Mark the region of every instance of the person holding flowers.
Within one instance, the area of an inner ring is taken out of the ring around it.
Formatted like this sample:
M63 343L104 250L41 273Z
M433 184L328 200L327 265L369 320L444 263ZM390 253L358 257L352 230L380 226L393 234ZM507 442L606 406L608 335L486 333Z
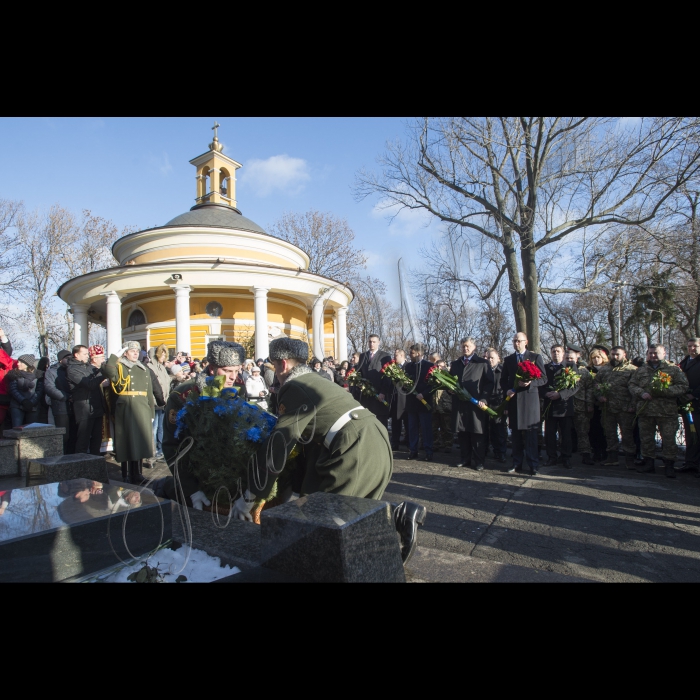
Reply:
M697 421L700 415L700 338L692 337L687 340L687 356L678 364L685 374L689 384L689 390L686 394L684 403L689 410L682 410L682 418L684 422L686 442L685 464L677 470L682 472L695 471L695 476L700 478L700 440L697 433Z
M677 399L682 399L689 390L688 381L683 371L677 366L667 361L665 347L659 343L649 346L646 363L635 371L630 379L629 390L636 403L636 416L638 421L644 464L636 471L640 473L654 473L656 448L655 435L657 427L661 435L665 475L669 478L676 478L673 466L677 455L676 436L678 428L678 406Z
M539 387L545 385L547 381L542 356L527 349L528 340L525 333L517 332L513 339L515 352L504 359L501 380L501 387L506 392L507 408L509 423L512 432L513 464L509 472L522 472L524 458L526 456L531 476L537 474L539 465L538 442L538 432L540 424L540 412Z
M369 349L361 354L355 370L361 377L369 382L374 389L375 397L362 393L360 397L360 404L374 414L384 427L388 429L388 420L390 411L389 404L393 387L392 382L380 372L386 363L391 361L391 357L388 352L380 348L380 337L376 334L371 334L368 338Z
M635 409L635 402L629 391L629 383L637 369L627 358L625 347L615 345L611 350L609 363L602 365L596 374L592 384L592 391L595 402L602 408L603 424L606 435L608 456L604 463L605 466L617 466L619 454L618 425L622 436L622 444L625 455L626 469L634 469L634 463L636 450L633 424Z
M452 430L457 433L460 449L460 461L458 467L473 467L477 471L483 471L486 456L487 422L489 418L486 412L488 399L492 396L494 377L490 363L476 354L476 343L472 337L461 339L462 356L451 363L449 373L457 378L458 386L467 392L477 403L463 400L456 393L452 398Z
M426 455L426 461L431 461L433 456L432 409L432 398L429 385L426 378L433 365L423 358L423 347L419 344L414 344L409 349L410 362L406 363L404 371L413 384L413 391L408 388L403 392L411 392L406 394L406 412L408 416L409 460L418 458L419 432L422 433L423 445ZM400 387L396 388L401 391Z

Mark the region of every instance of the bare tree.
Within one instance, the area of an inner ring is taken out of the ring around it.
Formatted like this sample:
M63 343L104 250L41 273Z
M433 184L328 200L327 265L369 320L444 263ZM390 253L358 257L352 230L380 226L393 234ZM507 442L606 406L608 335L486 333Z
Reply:
M17 227L17 222L23 210L23 206L21 202L0 199L0 288L3 292L7 291L12 292L14 288L21 284L26 274L26 270L22 264L22 257L20 249L21 241Z
M381 160L382 173L363 172L359 174L355 194L360 198L379 193L383 206L426 210L441 220L454 225L453 234L474 244L482 237L499 244L501 258L494 283L506 276L516 328L527 332L532 349L540 349L539 293L581 293L591 289L606 266L603 258L591 278L584 267L575 286L542 287L538 269L538 254L543 248L584 234L596 236L596 230L614 223L630 226L647 224L663 209L669 198L700 171L700 147L697 119L667 117L643 119L631 127L617 119L544 117L421 118L410 128L407 143L390 145Z

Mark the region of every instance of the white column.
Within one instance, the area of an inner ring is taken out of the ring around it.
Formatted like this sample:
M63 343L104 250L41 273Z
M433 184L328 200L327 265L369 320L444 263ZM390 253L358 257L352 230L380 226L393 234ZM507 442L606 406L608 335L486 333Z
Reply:
M101 294L106 297L107 339L107 348L106 352L108 357L112 354L117 354L122 347L121 305L121 301L119 296L116 292L112 291Z
M176 339L176 352L182 351L189 354L191 349L190 324L190 295L191 287L188 285L172 285L176 295L175 303Z
M318 296L314 301L312 309L312 345L313 355L322 361L324 354L324 345L323 341L324 337L324 300L322 296Z
M88 345L88 318L87 313L90 305L82 304L72 304L72 309L74 320L74 345Z
M267 294L270 289L258 287L254 287L254 309L255 331L255 355L254 360L261 358L266 359L269 353L268 330Z
M339 307L336 311L336 333L338 348L338 360L343 361L348 359L347 354L347 340L346 317L347 307Z

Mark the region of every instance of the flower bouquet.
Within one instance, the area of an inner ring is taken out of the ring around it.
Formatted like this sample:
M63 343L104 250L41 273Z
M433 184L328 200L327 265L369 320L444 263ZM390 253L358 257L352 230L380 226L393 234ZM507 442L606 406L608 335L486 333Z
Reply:
M542 375L541 371L536 364L528 360L525 360L518 363L516 373L516 381L525 382L529 382L535 379L539 379ZM496 411L497 415L502 415L513 395L509 395L497 408Z
M461 401L470 402L475 405L479 404L478 400L472 397L464 388L460 386L457 377L444 370L439 369L435 366L429 370L426 378L428 382L434 390L439 389L447 390L455 394ZM495 411L487 406L482 407L478 407L492 417L498 415Z
M580 375L571 367L565 367L556 375L554 387L550 386L548 387L554 391L559 392L566 390L575 388L580 379ZM542 417L545 418L552 404L551 399Z
M692 440L694 443L697 439L697 434L696 428L694 424L693 411L693 406L691 400L686 403L678 408L681 413L685 413L688 420L690 431L692 435Z
M607 399L603 404L603 417L604 425L607 417L607 407L608 403L607 398L611 388L611 385L607 382L603 382L601 381L595 385L595 393L597 397L602 397Z
M392 383L401 389L408 389L408 393L415 393L415 382L407 374L393 359L392 361L385 363L382 368L381 373L392 381ZM425 399L421 398L419 399L430 412L431 408Z
M349 385L359 387L362 395L376 398L379 401L385 406L389 406L387 401L380 399L371 382L360 375L355 369L346 374L346 379Z
M654 397L662 397L666 391L672 384L672 378L670 374L659 369L655 373L652 377L651 382L651 387L649 393ZM639 417L648 405L648 401L645 401L635 414L633 422L636 422Z
M225 487L228 491L231 499L235 500L237 493L244 493L248 485L248 469L250 459L269 435L277 422L276 417L241 399L236 389L223 387L226 376L207 377L205 387L192 389L187 395L187 401L177 414L176 439L185 429L194 440L188 452L189 469L200 483L204 492L209 499L216 500Z

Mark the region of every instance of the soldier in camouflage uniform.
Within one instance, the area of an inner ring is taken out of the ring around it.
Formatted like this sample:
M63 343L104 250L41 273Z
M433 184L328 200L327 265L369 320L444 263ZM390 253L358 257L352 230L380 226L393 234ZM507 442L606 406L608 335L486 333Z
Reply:
M638 369L627 358L625 349L621 346L614 346L611 352L609 364L603 365L595 376L593 383L593 393L595 400L601 408L603 415L603 426L606 434L608 458L604 463L605 466L618 466L618 425L620 429L627 470L633 469L636 450L633 423L635 410L635 401L629 391L629 384L633 374Z
M573 396L574 414L574 427L577 438L577 448L582 458L582 463L588 465L595 464L591 458L591 448L589 436L590 428L590 423L594 408L593 391L592 392L593 374L584 366L580 366L580 350L577 346L567 345L566 361L573 363L576 371L580 377L576 392Z
M629 384L629 390L636 403L644 464L636 471L642 473L653 473L655 469L655 455L656 451L655 436L657 425L662 439L662 452L666 477L675 478L673 466L677 455L676 436L678 428L678 398L683 398L689 387L686 376L679 367L665 360L665 347L659 344L650 346L647 355L647 362L632 374ZM652 389L652 378L660 370L671 376L671 384L662 394Z

